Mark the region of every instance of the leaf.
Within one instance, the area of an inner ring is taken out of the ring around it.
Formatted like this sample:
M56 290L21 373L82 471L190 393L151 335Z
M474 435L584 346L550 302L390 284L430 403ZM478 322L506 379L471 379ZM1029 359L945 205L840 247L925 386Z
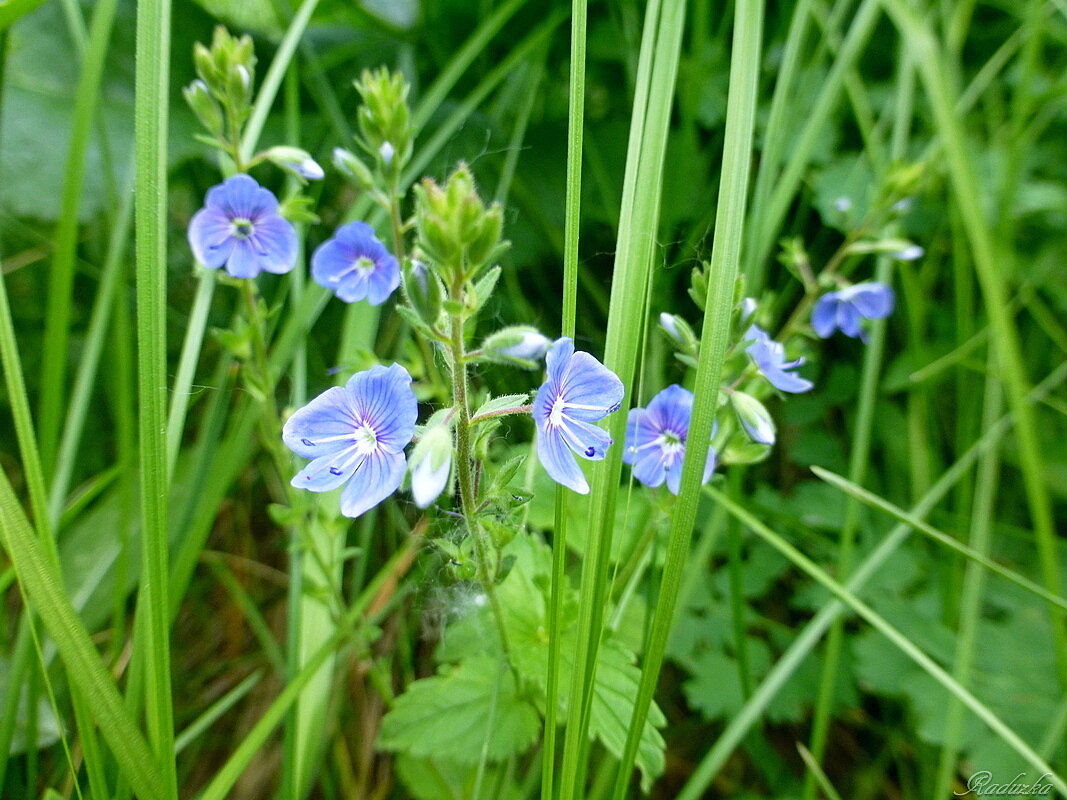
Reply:
M484 748L490 760L500 760L528 749L534 742L540 730L540 721L536 710L530 702L519 695L513 674L498 659L486 654L477 654L454 666L445 668L438 675L414 681L397 700L392 710L384 717L378 743L382 749L410 754L417 757L446 759L461 764L478 764Z
M522 394L504 395L491 399L481 405L474 414L473 417L478 417L484 415L500 412L520 406L524 405L530 396L527 392Z

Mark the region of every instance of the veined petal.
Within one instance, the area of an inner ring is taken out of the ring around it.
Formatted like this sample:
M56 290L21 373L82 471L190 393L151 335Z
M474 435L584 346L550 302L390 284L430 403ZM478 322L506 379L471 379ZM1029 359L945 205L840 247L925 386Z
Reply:
M672 384L659 392L649 403L647 409L651 423L661 431L669 431L684 438L688 431L694 399L693 393L678 384Z
M373 305L379 305L386 301L393 292L400 286L400 270L396 259L390 254L386 253L376 260L374 269L367 278L368 287L367 292L367 301Z
M589 486L583 473L570 449L564 442L559 432L550 430L540 430L537 439L537 451L540 462L552 479L580 494L588 494Z
M264 216L275 214L278 208L278 203L274 193L260 186L253 178L245 174L237 174L227 179L221 184L209 190L206 200L206 206L219 208L230 218L243 218L254 222Z
M417 400L411 386L411 376L404 367L397 363L388 367L377 365L356 374L348 381L345 388L356 417L374 431L379 447L388 452L399 453L411 440L417 418Z
M560 385L560 392L568 406L566 413L573 418L589 422L596 422L619 408L624 395L624 388L620 379L610 370L588 353L579 351L571 358Z
M643 452L653 446L659 432L649 418L646 409L640 408L634 408L629 411L627 422L627 429L622 459L624 463L632 465L641 458Z
M226 265L226 270L234 278L256 278L262 269L261 257L255 249L250 239L243 240L235 239L231 253Z
M282 438L285 444L299 456L312 459L336 453L350 446L352 441L349 437L354 431L358 423L352 414L347 392L342 387L332 387L310 401L307 405L293 413L283 426Z
M297 235L291 223L287 220L275 215L264 219L256 224L252 239L259 248L262 269L275 274L283 274L289 272L295 264L298 248Z
M362 464L371 457L362 453L353 445L343 450L317 458L309 463L291 481L292 486L314 492L327 492L337 488L359 471Z
M647 450L637 454L637 458L633 463L633 477L644 485L654 488L662 485L666 479L670 466L667 457L660 447L652 447Z
M190 246L196 260L206 268L217 269L227 262L233 245L230 220L217 208L203 208L196 213L190 222L187 235Z
M873 282L854 285L848 291L848 300L863 317L870 319L879 319L887 317L893 310L895 298L893 290L888 286L882 283Z
M398 489L406 471L406 461L402 453L387 453L380 450L369 455L360 462L341 496L340 510L343 515L350 518L356 518L380 503Z
M816 334L821 338L830 338L837 326L837 318L838 296L836 292L829 292L818 299L812 313L811 324Z
M565 420L562 427L567 429L563 438L575 453L588 460L599 461L605 457L606 451L613 441L608 433L598 426L576 419Z
M571 357L575 354L573 340L568 337L562 337L553 343L546 356L546 363L547 383L560 384Z

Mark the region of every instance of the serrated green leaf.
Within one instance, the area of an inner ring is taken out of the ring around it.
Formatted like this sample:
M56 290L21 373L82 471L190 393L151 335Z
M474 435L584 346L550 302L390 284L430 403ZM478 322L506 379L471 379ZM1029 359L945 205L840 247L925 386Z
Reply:
M540 721L536 710L530 702L519 695L513 675L499 659L485 654L478 654L431 677L415 681L397 700L392 710L384 717L378 743L382 749L425 758L441 758L461 764L477 764L484 749L490 761L497 761L525 751L533 744L540 730Z
M481 405L474 414L473 417L504 411L510 408L514 408L525 404L529 397L529 393L523 393L511 395L503 395L489 400Z

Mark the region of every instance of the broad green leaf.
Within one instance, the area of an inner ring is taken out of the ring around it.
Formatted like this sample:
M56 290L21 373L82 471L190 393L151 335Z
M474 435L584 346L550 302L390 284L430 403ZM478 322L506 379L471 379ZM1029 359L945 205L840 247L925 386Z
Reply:
M533 744L540 730L540 720L532 702L519 695L513 675L501 661L487 654L478 654L454 666L446 667L437 675L415 681L396 701L394 707L384 718L378 742L383 749L426 758L442 758L462 764L477 764L484 749L490 760L499 760L525 751Z

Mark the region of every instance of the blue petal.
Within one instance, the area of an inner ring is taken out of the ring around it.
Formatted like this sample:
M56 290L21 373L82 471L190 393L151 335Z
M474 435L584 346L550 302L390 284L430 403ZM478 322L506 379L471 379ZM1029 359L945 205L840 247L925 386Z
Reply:
M843 333L853 338L861 337L862 333L861 322L862 318L859 311L851 303L846 302L839 304L837 315L837 319L838 325Z
M558 431L542 430L537 438L537 453L541 463L551 478L558 483L580 494L588 494L589 486L573 454Z
M684 439L688 431L694 399L693 393L679 385L673 384L658 392L649 403L647 410L652 422L660 431L668 431L677 435Z
M262 269L262 258L255 248L250 239L243 240L235 239L231 253L226 265L226 270L234 278L256 278Z
M598 461L604 459L608 448L613 442L608 433L597 426L580 420L572 419L564 422L562 426L568 429L564 439L574 452L587 460Z
M345 388L352 408L356 416L372 429L376 435L379 446L387 452L399 453L412 439L417 418L417 400L411 386L411 376L404 367L397 363L387 367L377 365L351 376Z
M633 466L633 476L644 485L654 488L663 485L670 467L661 448L657 447L652 447L640 454ZM675 460L681 461L676 455Z
M567 337L562 337L554 342L546 356L547 383L559 384L574 352L573 340Z
M567 408L565 412L570 417L589 422L595 422L618 409L624 396L624 388L620 379L590 354L580 351L573 355L563 373L559 391L567 404L577 404L589 408Z
M356 518L383 501L398 489L406 471L406 462L402 453L388 453L380 451L372 454L362 461L341 496L340 510L343 515L350 518Z
M228 259L234 242L230 220L217 208L203 208L196 213L190 222L187 235L190 246L196 260L206 268L219 269Z
M295 230L290 222L279 216L270 216L255 223L254 234L251 239L259 249L261 268L269 273L282 274L289 272L295 264L298 250L298 242Z
M831 292L820 297L815 306L812 314L811 323L816 334L823 339L830 338L837 326L838 293Z
M400 270L396 259L390 254L385 254L375 261L375 267L368 278L367 300L372 305L379 305L385 302L398 287L400 283Z
M346 296L340 298L349 303L363 298L366 293L366 283L357 281L354 286L351 281L346 278L357 273L351 269L358 256L354 254L350 247L336 238L331 238L315 249L311 261L311 271L313 279L320 285L340 295L343 282L345 284Z
M646 409L640 408L634 408L629 411L627 423L627 429L622 459L624 463L633 465L652 444L660 433L649 418Z
M802 393L810 390L814 385L811 381L803 378L790 372L780 369L767 369L763 374L772 385L781 391L792 393Z
M348 393L342 387L332 387L315 398L302 408L293 413L285 423L282 434L283 442L296 454L305 458L316 458L336 453L351 445L351 441L336 438L352 434L358 425L348 401Z
M250 176L237 173L209 191L206 198L206 205L210 208L218 208L231 219L240 218L256 221L260 217L275 214L278 208L278 201L272 192L262 187Z
M291 481L291 486L314 492L327 492L337 488L360 470L363 464L372 457L358 453L355 446L350 444L346 449L315 459L305 466Z
M893 310L895 298L893 290L888 286L882 283L865 283L852 286L848 293L848 300L863 317L870 319L880 319L889 316Z

